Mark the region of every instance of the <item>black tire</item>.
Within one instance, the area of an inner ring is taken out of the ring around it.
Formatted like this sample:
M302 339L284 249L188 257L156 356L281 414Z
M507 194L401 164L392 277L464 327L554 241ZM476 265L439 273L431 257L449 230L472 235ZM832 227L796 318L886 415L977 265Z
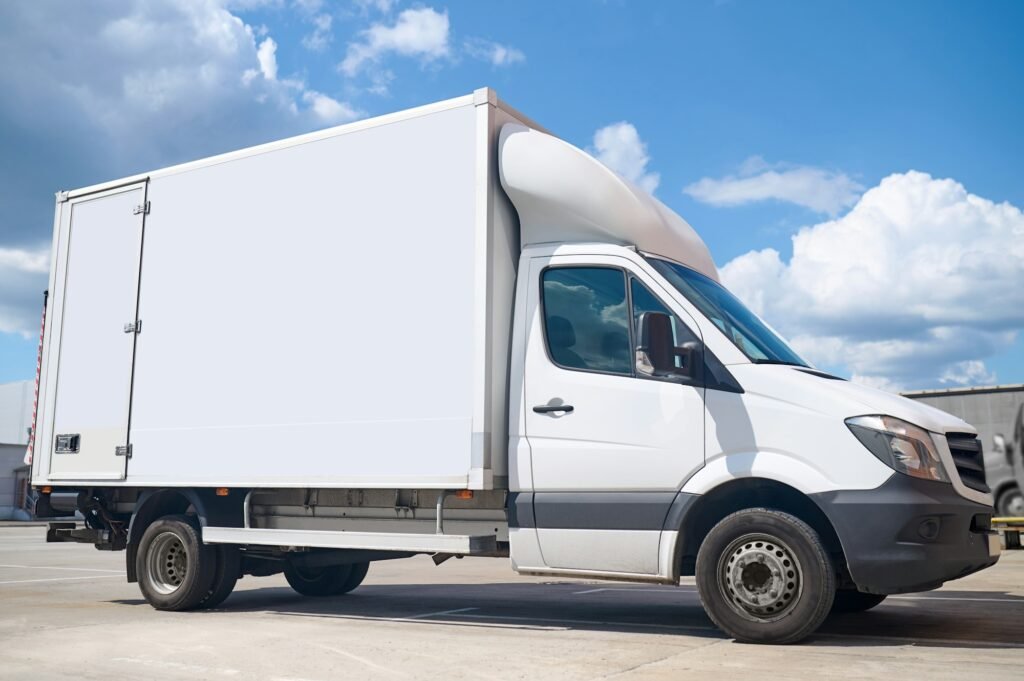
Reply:
M147 527L141 539L136 558L136 569L140 590L149 604L158 610L183 611L197 608L211 592L216 566L216 554L213 547L202 543L198 524L192 516L170 515L157 520Z
M212 585L209 593L198 606L203 609L212 609L220 605L233 591L241 573L241 558L239 549L235 546L222 544L215 546L216 558L216 565Z
M996 517L1015 517L1024 515L1024 502L1020 488L1016 485L1010 485L999 494L995 504Z
M369 562L351 564L349 574L342 587L337 593L341 594L350 592L359 586L363 581L367 574L369 566Z
M320 597L336 595L345 592L345 586L352 572L352 565L315 567L300 567L288 562L284 572L286 579L291 587L297 592L305 596Z
M832 608L832 613L854 613L867 611L883 602L887 595L881 595L865 593L852 589L841 589L836 592Z
M786 644L798 642L814 632L829 614L835 593L835 573L829 557L817 533L803 521L790 514L765 508L752 508L733 513L715 525L702 542L696 561L696 580L700 599L709 617L723 632L741 642Z

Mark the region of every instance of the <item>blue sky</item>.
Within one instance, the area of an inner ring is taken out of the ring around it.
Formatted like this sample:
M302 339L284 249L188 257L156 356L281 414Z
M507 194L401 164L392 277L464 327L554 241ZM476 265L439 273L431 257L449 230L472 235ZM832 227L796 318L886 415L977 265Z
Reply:
M463 94L485 85L557 134L600 157L683 215L707 241L728 285L821 367L889 389L1024 382L1024 166L1024 42L1024 4L1017 2L524 2L513 5L485 2L220 0L76 3L47 1L0 6L0 148L0 381L33 377L39 290L44 286L54 192L351 120Z

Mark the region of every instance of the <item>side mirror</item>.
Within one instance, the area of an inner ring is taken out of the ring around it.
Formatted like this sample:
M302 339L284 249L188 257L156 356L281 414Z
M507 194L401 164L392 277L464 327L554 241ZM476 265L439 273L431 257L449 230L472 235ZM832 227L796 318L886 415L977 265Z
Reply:
M657 312L647 312L640 315L638 344L635 350L635 366L638 374L650 377L678 377L701 382L703 365L702 349L699 343L689 342L680 347L675 347L671 316ZM676 357L682 358L677 366Z

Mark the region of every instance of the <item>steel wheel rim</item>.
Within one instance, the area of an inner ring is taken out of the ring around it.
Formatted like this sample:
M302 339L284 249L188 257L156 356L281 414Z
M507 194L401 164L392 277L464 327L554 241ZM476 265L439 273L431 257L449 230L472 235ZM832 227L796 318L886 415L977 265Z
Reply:
M777 538L763 534L747 534L733 541L722 555L718 565L718 584L723 597L732 609L746 619L758 622L772 622L780 619L793 610L802 592L804 579L800 564L791 548Z
M186 579L188 571L188 554L183 543L178 535L172 532L165 532L158 535L153 541L150 547L147 563L148 576L153 589L163 595L168 595L175 592Z

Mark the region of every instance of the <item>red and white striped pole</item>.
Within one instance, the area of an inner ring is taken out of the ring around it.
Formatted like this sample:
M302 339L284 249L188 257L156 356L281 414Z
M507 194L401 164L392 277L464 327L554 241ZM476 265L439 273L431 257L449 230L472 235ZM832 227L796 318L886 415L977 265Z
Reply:
M38 348L37 353L37 363L35 381L32 418L27 449L24 459L25 465L32 466L34 442L36 433L36 425L38 410L38 405L43 345L48 297L48 290L43 292L43 307Z

